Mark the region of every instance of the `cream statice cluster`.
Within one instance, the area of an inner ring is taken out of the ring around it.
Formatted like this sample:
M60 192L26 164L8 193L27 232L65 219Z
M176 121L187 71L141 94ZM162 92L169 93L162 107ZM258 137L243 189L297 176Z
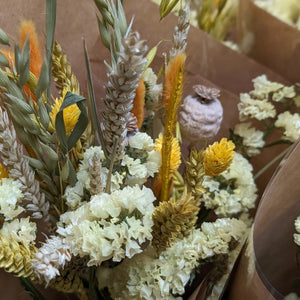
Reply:
M295 221L295 228L297 232L297 233L294 234L294 240L297 245L300 246L300 215Z
M300 30L300 2L297 0L255 0L255 4L281 20L284 22L296 27Z
M83 257L89 256L88 266L96 265L100 265L103 261L111 259L117 263L126 257L130 258L142 251L142 244L151 239L152 225L153 225L152 216L154 209L153 202L155 199L151 189L136 185L132 187L128 186L120 190L116 190L109 194L104 192L91 197L90 201L83 203L80 207L73 211L68 211L60 216L57 232L62 239L64 244L69 246L71 255Z
M214 177L205 176L203 183L203 187L207 190L203 195L202 201L207 209L213 209L216 214L220 216L233 216L242 213L248 213L249 209L254 208L257 195L257 189L252 175L253 168L246 158L244 158L240 153L236 153L230 167L219 175Z
M190 275L196 267L200 265L201 261L217 255L227 254L230 250L230 243L233 241L240 241L243 237L246 231L246 226L241 220L225 218L223 219L218 219L213 223L204 222L200 229L195 229L185 238L179 240L163 252L157 258L151 246L142 253L130 260L126 260L116 267L111 269L99 267L97 274L99 289L107 286L111 294L114 299L183 299L173 295L182 295L185 290L185 286L190 279Z
M137 184L141 185L145 183L149 177L153 177L156 172L158 172L161 162L161 156L160 152L154 150L154 144L152 138L145 133L139 132L134 135L130 136L128 140L128 144L126 153L123 157L119 166L111 175L111 192L119 189L125 185L133 186ZM100 173L95 175L98 177L97 188L100 191L104 191L107 184L107 179L109 171L109 167L105 158L103 151L100 146L94 146L85 151L83 160L81 161L77 175L78 180L74 186L68 186L65 191L64 197L70 209L74 209L79 206L82 200L84 199L85 191L91 192L91 171L93 163L93 156L100 164L99 169Z
M270 81L264 74L254 79L253 80L254 89L248 93L242 93L240 96L240 102L238 103L239 117L242 122L236 125L233 131L234 141L237 146L241 146L241 151L249 157L251 157L259 154L265 145L265 141L268 136L275 127L282 131L282 139L292 142L296 141L300 135L300 117L299 113L292 113L288 110L294 106L298 109L299 107L299 99L296 97L295 86L286 86L280 83ZM259 121L266 127L265 131L259 130L252 126L249 120L254 119ZM287 110L282 113L278 113L276 109L276 102L286 106Z

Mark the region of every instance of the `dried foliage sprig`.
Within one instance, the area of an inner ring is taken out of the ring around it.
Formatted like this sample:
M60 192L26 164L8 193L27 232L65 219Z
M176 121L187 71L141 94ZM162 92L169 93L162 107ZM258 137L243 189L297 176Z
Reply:
M31 260L34 256L37 250L33 245L28 247L22 243L18 243L17 241L12 238L5 237L0 231L0 268L4 268L6 272L12 273L18 277L33 277L33 269L31 264Z
M184 192L181 199L176 201L173 197L169 201L161 202L156 208L152 216L154 224L152 228L153 230L152 234L153 236L152 244L156 249L158 253L162 252L167 248L171 246L177 239L181 239L189 234L195 227L197 220L197 215L200 208L196 205L196 201L191 195Z
M180 53L170 62L166 71L165 78L164 101L167 111L164 129L163 141L162 146L162 160L161 173L162 183L161 194L160 201L168 201L170 167L172 143L175 132L176 125L177 119L177 113L182 97L183 81L184 65L186 57L185 53Z
M173 46L170 51L169 54L169 58L170 60L180 53L185 52L187 44L187 39L188 33L190 26L189 17L190 19L190 9L189 2L187 2L184 8L180 10L178 20L178 25L175 27L173 37Z
M49 203L45 199L45 195L40 192L40 187L39 182L35 179L35 175L29 165L29 161L24 157L23 148L17 141L16 133L12 123L9 118L7 113L4 109L0 107L0 159L9 172L9 176L17 181L21 184L20 188L24 195L23 200L26 204L26 209L28 212L32 212L32 217L36 219L44 218L45 222L49 220L49 216L48 212L49 208Z
M188 189L191 193L193 197L197 200L197 205L200 205L202 195L205 191L205 190L202 185L204 179L205 173L204 169L203 164L205 153L205 151L203 150L198 151L194 148L190 151L190 155L189 160L185 162L186 168L185 175L185 179Z
M75 75L72 71L70 63L68 62L66 54L63 51L61 45L57 42L56 41L53 48L52 59L52 72L53 78L56 83L56 87L61 96L63 93L64 88L65 88L71 91L76 94L80 94L79 83Z
M118 60L116 64L112 64L111 70L108 75L108 83L105 88L106 92L106 98L104 99L105 109L103 112L103 123L105 128L104 137L108 153L111 155L113 150L114 137L118 137L118 143L116 153L116 162L120 160L124 154L125 144L124 142L127 132L126 126L130 117L130 112L133 106L133 100L135 96L135 91L138 85L139 80L142 74L146 62L145 55L147 48L145 41L140 40L139 34L136 32L134 33L130 33L123 41Z

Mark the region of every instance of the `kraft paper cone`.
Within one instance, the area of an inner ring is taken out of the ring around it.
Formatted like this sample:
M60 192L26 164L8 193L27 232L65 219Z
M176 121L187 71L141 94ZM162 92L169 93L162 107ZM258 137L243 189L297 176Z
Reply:
M252 79L261 74L266 74L270 79L285 82L284 78L251 59L228 48L197 28L190 28L187 52L188 56L186 68L186 82L184 95L191 93L193 84L203 84L221 89L221 99L224 109L224 118L220 132L215 139L219 139L224 136L228 136L228 129L233 127L238 121L238 115L237 106L239 93L248 91L252 89ZM81 89L84 94L87 85L82 38L86 39L88 49L91 60L91 64L98 107L101 107L101 99L104 95L103 86L107 81L104 59L109 60L109 52L100 44L95 8L92 0L58 0L57 15L56 38L64 50L81 85ZM124 4L128 22L133 15L134 17L133 29L139 31L142 38L148 40L149 48L153 47L161 40L171 40L174 27L178 19L171 14L159 23L159 17L158 6L147 0L125 0ZM1 0L2 4L0 15L0 27L8 33L12 45L17 38L19 19L33 19L35 23L40 36L45 40L45 1L35 0L28 0L24 1L14 0L7 1ZM7 295L6 299L27 299L17 281L9 274L2 273L0 284L0 290L8 290L14 294ZM163 42L159 47L158 56L152 66L157 72L163 62L162 52L170 50L171 42ZM262 192L272 173L272 168L269 172L263 175L259 183L259 187ZM279 148L265 153L265 157L269 159L276 154ZM262 160L257 163L255 167L257 170L266 162ZM48 292L44 292L46 296Z
M300 30L289 25L281 21L264 10L255 5L253 0L239 0L239 6L237 33L238 43L243 53L247 54L252 58L263 64L294 83L299 82L300 74Z
M300 203L299 199L300 191L300 171L298 167L300 163L300 145L298 142L283 161L267 187L259 205L255 220L253 233L249 237L249 243L242 256L239 264L238 269L233 278L228 293L231 299L281 299L286 295L300 287L300 272L297 266L296 259L297 247L293 240L293 234L295 233L294 222L296 218L300 215Z

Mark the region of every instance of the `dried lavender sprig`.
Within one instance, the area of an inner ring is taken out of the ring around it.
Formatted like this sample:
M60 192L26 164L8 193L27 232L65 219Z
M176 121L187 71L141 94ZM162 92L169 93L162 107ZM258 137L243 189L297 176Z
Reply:
M0 106L0 159L9 172L9 177L17 181L21 184L20 188L24 195L23 200L26 204L26 210L31 211L33 218L38 219L44 218L45 222L49 220L49 216L48 212L49 208L49 203L45 200L45 196L40 190L39 182L35 179L35 175L29 165L29 161L24 157L23 148L17 141L16 132L13 125L8 116L7 112Z
M130 112L133 106L133 100L135 96L135 91L138 85L139 80L143 72L146 61L145 55L147 48L145 41L140 40L139 33L135 32L133 33L129 33L123 40L117 62L112 64L111 69L108 75L108 83L105 88L106 92L106 98L104 99L105 107L103 114L103 123L105 128L104 137L107 147L107 151L111 156L113 149L114 137L118 138L118 143L116 153L115 162L117 162L123 157L125 146L125 138L127 134L127 130L126 126L130 117Z
M176 55L185 51L187 44L187 37L190 26L189 20L190 14L190 8L188 0L184 8L179 12L178 23L174 30L173 39L173 46L170 51L169 55L169 59L172 60Z

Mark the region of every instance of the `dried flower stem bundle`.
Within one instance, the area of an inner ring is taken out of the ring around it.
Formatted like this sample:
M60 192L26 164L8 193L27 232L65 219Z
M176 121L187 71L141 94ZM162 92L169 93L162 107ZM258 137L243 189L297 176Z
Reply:
M162 183L161 196L160 201L167 201L168 199L170 167L171 159L171 154L172 144L176 126L177 118L177 113L182 96L184 63L185 63L186 56L184 53L180 53L170 62L166 71L165 78L164 101L167 111L164 129L163 141L162 146L162 164L160 174L161 172Z
M57 42L56 41L53 48L52 59L52 72L53 78L56 83L56 87L61 96L63 93L64 88L65 88L71 91L76 94L80 94L79 83L75 75L72 71L70 63L68 62L66 54L63 51L61 45Z
M161 202L156 208L152 216L154 224L152 228L153 230L153 237L152 244L156 249L158 253L162 252L167 248L171 246L177 239L181 239L189 234L195 227L197 219L197 215L199 211L199 207L196 205L196 201L191 195L184 192L184 193L181 199L176 201L173 197L169 201Z
M28 247L22 243L19 243L12 238L8 238L1 233L0 234L0 268L4 268L6 272L12 273L16 276L21 277L31 277L33 273L33 269L31 264L31 260L33 257L35 252L37 252L37 248L33 246Z
M105 105L105 109L103 113L103 121L105 129L104 133L104 137L108 152L111 155L113 151L115 137L118 137L118 143L116 151L116 162L120 160L124 154L125 144L125 139L127 132L127 128L126 126L131 116L130 112L133 106L133 100L135 96L135 91L142 74L146 60L144 57L147 49L145 42L140 40L139 34L136 31L135 33L131 33L123 39L123 43L121 48L118 60L115 65L114 63L112 66L108 76L109 80L107 85L105 88L106 92L106 96L104 100Z
M39 183L35 178L35 174L31 169L28 161L24 156L22 145L18 144L15 130L10 120L6 111L0 107L0 159L9 172L10 178L17 180L21 185L20 189L23 193L23 200L26 204L26 210L32 212L32 217L36 219L40 219L43 217L46 222L49 218L48 212L49 208L49 203L45 199L45 195L40 192L40 187Z

